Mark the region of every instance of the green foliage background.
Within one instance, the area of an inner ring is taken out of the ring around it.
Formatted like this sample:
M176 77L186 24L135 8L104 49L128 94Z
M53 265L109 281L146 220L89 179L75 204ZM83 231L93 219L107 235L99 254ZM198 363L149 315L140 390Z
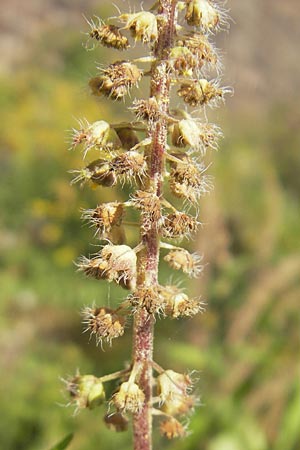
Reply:
M129 328L125 336L103 352L82 333L79 310L95 301L100 304L117 304L123 297L122 289L85 279L74 270L73 261L80 255L95 251L96 240L91 241L92 232L79 221L81 207L93 207L97 202L126 197L126 191L99 189L91 192L70 186L69 169L81 167L80 153L67 151L66 131L77 125L75 118L85 117L90 121L102 118L115 122L122 119L121 104L97 103L89 96L84 84L93 69L95 60L103 62L111 54L98 48L95 54L82 49L80 33L70 27L43 33L28 62L11 73L1 75L1 160L0 220L1 372L0 394L1 398L0 447L6 450L47 450L74 431L74 437L69 448L73 450L131 449L130 432L115 434L106 429L102 421L104 410L84 411L74 417L72 409L63 407L68 403L61 379L73 374L79 368L81 372L102 375L120 369L130 357L131 338ZM158 363L177 371L196 370L199 381L196 387L202 401L190 421L191 433L187 439L168 442L155 435L155 448L178 450L293 450L300 448L299 315L300 282L300 210L299 205L300 183L300 133L296 118L298 107L294 98L268 103L265 113L258 118L255 108L249 111L226 108L211 117L222 124L226 138L222 141L220 151L213 155L214 162L210 170L215 176L215 191L200 204L201 218L204 225L193 244L205 257L206 266L204 275L190 286L190 290L206 299L208 306L205 315L186 321L158 321L155 356ZM161 277L168 280L169 273L162 263ZM130 242L137 238L131 228L126 236ZM48 54L55 54L61 64L52 61Z

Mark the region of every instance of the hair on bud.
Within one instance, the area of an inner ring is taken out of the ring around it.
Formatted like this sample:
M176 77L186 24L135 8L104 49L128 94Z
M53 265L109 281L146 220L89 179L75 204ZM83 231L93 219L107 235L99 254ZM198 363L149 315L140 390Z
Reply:
M111 202L109 203L104 203L99 205L94 209L84 210L82 214L82 219L90 222L97 230L101 236L107 233L110 233L113 227L118 227L121 225L124 212L124 207L122 203L118 202Z
M129 108L136 116L138 120L143 120L151 122L155 121L159 119L161 115L157 101L155 97L151 97L148 99L137 99L133 101L132 107Z
M220 88L217 82L211 81L204 79L197 80L188 80L183 82L177 92L179 96L183 98L184 102L188 104L193 107L198 106L208 105L213 107L219 105L220 101L224 101L224 94L231 92L230 88Z
M78 375L66 381L66 388L71 398L71 402L75 407L75 412L79 412L77 411L85 408L92 409L104 403L105 399L105 393L104 389L103 384L98 378L92 375Z
M198 299L191 299L180 289L176 286L172 285L168 285L166 286L160 286L159 291L160 295L163 299L164 303L164 311L166 315L173 318L186 317L192 317L197 314L205 312L205 304Z
M133 293L129 295L129 300L134 311L143 308L151 315L155 314L159 314L163 313L164 307L164 299L159 293L157 286L149 286L147 287L145 286L140 288Z
M97 149L106 150L110 149L114 143L108 141L109 140L111 133L110 125L106 122L102 120L91 123L87 121L79 121L80 129L73 129L71 147L72 149L81 144L83 144L84 152L84 157L91 148L96 147Z
M219 56L217 51L206 35L201 33L194 32L187 35L181 38L177 41L177 45L182 47L187 48L197 62L195 67L198 71L206 69L216 69L217 73L221 68L221 64Z
M175 249L170 251L164 258L165 261L168 262L171 267L176 270L181 270L185 273L192 277L197 277L201 273L203 269L203 265L201 265L202 257L196 254L190 254L187 250L183 249Z
M204 165L200 165L195 162L187 155L182 161L172 162L169 180L170 190L176 197L185 199L192 203L197 203L200 197L213 190L212 177L205 174L206 169Z
M188 24L192 26L198 26L205 33L215 33L221 29L228 28L228 19L227 12L223 9L215 2L208 0L186 0L186 13L185 18Z
M104 46L110 48L114 48L118 50L125 50L130 47L129 42L126 36L122 35L122 34L117 26L110 24L105 24L101 19L97 18L97 23L92 20L87 21L90 27L90 31L87 33L89 37L88 42L90 39L94 40Z
M187 237L196 232L198 227L199 223L196 218L192 216L182 212L177 211L164 216L163 221L162 232L162 236L166 238L180 238Z
M119 61L110 65L106 68L100 69L100 75L93 78L88 82L93 95L97 96L101 96L103 95L118 100L122 99L129 91L133 86L137 86L142 77L142 71L135 65L127 61Z
M85 327L84 332L89 332L91 336L95 336L96 342L97 345L103 341L105 341L111 344L112 340L121 336L124 334L124 327L125 321L124 317L119 316L115 311L109 308L101 307L100 308L96 307L91 308L86 306L82 311L83 323Z
M97 159L84 168L79 170L74 170L71 172L77 174L75 178L72 180L72 184L79 182L79 183L83 184L88 181L90 181L95 185L106 187L110 187L117 183L117 179L116 175L112 170L110 164L106 160L102 159Z
M146 175L147 171L147 165L145 157L141 154L136 151L128 151L116 157L111 161L111 167L115 174L121 176L125 177L125 181L131 182L137 179L141 182Z

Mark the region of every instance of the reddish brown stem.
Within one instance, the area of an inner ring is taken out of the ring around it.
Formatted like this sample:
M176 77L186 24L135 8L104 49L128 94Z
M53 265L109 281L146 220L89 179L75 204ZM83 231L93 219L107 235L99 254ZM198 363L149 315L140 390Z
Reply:
M139 385L145 395L145 400L142 410L133 417L134 450L152 450L152 416L151 412L152 392L153 327L155 319L144 308L136 312L134 320L133 337L133 362L141 364L142 369L139 380ZM171 47L172 49L175 30L175 13L177 0L161 0L159 13L164 20L160 23L158 40L154 50L156 60L151 69L151 81L150 96L156 98L162 117L166 117L169 108L170 78L168 71L168 60ZM149 123L148 133L151 138L152 143L148 158L148 182L145 188L156 196L162 196L162 182L164 167L164 155L166 150L167 136L167 122L165 118L161 118L155 122ZM151 286L158 286L159 238L158 227L154 226L143 235L144 251L140 253L138 263L138 271L137 290L144 285Z

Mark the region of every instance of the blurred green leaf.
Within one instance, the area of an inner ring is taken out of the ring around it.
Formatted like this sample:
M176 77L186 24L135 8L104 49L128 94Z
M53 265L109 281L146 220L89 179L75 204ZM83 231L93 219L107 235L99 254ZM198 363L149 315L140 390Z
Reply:
M74 436L74 435L72 432L65 437L58 443L53 447L52 446L50 450L64 450L68 447Z
M292 392L292 397L286 409L282 422L280 429L280 433L274 450L280 450L284 448L291 449L298 448L296 444L300 441L300 382L298 379L296 385Z

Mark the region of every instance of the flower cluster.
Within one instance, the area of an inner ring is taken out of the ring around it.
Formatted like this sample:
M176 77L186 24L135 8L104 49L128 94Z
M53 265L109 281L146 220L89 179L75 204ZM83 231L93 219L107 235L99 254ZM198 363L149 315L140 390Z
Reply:
M84 162L82 167L73 171L74 175L73 183L87 184L99 189L120 186L127 200L109 200L82 212L82 218L95 229L95 236L100 242L98 253L88 257L82 256L77 263L78 269L89 277L115 283L128 291L124 299L117 307L98 306L86 307L82 310L84 330L102 346L123 335L129 318L133 321L134 350L130 368L99 378L89 375L76 375L67 382L67 390L76 409L97 407L105 401L104 382L119 379L118 387L109 394L109 410L104 418L105 425L116 431L125 431L131 414L135 421L147 413L160 417L160 432L169 439L184 436L186 432L186 418L196 404L191 378L187 375L160 368L153 360L151 352L153 325L157 316L179 319L193 316L204 311L204 304L200 298L191 298L184 290L173 284L160 284L158 269L160 260L172 269L192 278L198 277L203 270L202 257L189 251L179 243L196 235L200 224L198 203L202 196L212 189L212 178L207 173L206 155L212 150L216 150L222 133L218 126L206 120L206 108L219 106L231 90L221 85L220 75L222 67L219 53L212 41L213 34L228 27L228 12L213 0L157 1L150 11L122 13L105 21L97 18L88 22L90 29L87 33L87 47L101 45L110 49L124 52L133 44L141 45L149 51L148 55L131 61L123 58L106 66L98 66L96 75L88 81L91 93L103 100L123 100L130 93L132 97L131 105L128 109L133 120L113 124L102 118L94 122L79 119L79 127L72 130L70 149L81 149ZM135 97L140 81L150 75L150 95L145 98ZM127 226L139 227L139 239L128 244L125 239ZM170 93L177 95L178 109L170 109ZM150 439L145 429L137 434L144 439ZM139 443L135 448L150 448Z

